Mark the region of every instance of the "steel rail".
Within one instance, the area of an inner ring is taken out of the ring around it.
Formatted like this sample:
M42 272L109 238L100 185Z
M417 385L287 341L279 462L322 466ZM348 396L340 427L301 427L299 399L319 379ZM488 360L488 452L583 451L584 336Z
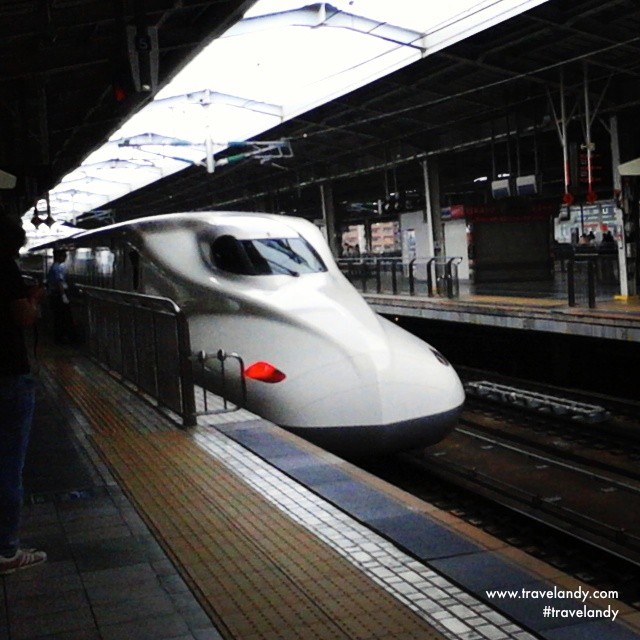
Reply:
M411 462L419 464L426 471L474 493L483 496L508 508L634 564L640 565L640 536L615 526L591 514L579 512L562 504L567 492L563 497L561 488L555 495L543 496L541 492L535 493L511 480L507 482L494 472L496 465L489 465L481 469L478 465L472 466L453 460L449 451L428 451L420 458L407 455ZM464 437L473 438L497 450L496 454L507 451L527 458L528 462L538 461L541 471L553 467L566 473L579 474L592 481L601 482L638 496L640 506L640 484L634 484L622 479L595 472L582 466L560 460L547 454L541 454L533 449L472 432L468 429L456 429Z

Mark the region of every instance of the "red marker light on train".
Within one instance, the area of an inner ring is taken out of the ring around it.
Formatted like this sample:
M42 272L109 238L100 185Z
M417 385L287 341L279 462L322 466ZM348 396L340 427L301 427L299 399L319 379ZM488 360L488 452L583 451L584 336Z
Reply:
M245 377L269 383L277 383L285 379L286 375L281 371L269 363L262 361L258 361L248 366L244 371Z

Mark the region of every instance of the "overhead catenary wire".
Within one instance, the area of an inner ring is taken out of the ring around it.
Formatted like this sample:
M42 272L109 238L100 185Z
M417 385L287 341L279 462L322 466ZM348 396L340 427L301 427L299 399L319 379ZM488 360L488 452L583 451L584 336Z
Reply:
M347 125L337 125L329 127L324 127L318 131L308 132L289 138L290 141L324 134L328 130L342 130L375 122L388 118L394 118L410 112L445 103L451 100L464 97L485 90L501 86L517 80L523 79L593 57L609 51L629 45L640 41L640 35L627 40L581 54L539 67L533 70L519 73L514 75L487 83L481 86L463 90L446 96L404 107L351 122Z

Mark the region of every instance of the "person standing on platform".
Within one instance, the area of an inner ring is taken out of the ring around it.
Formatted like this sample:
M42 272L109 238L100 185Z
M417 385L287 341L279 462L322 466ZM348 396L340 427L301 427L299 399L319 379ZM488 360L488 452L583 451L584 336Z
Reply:
M603 235L602 240L599 246L599 264L603 281L608 284L616 284L618 280L616 270L618 263L618 256L617 258L618 248L617 243L610 230L606 230Z
M53 257L54 261L48 272L46 280L48 296L53 318L53 325L54 341L58 344L67 344L75 342L76 338L68 291L64 264L66 260L67 254L65 250L54 250Z
M24 230L19 223L11 220L0 213L0 347L2 355L0 359L0 576L43 563L47 558L46 552L20 547L19 536L23 497L23 471L29 440L35 402L35 382L30 374L30 365L23 330L36 322L38 317L38 304L44 292L41 288L28 289L24 284L16 260L20 248L24 245L26 238Z

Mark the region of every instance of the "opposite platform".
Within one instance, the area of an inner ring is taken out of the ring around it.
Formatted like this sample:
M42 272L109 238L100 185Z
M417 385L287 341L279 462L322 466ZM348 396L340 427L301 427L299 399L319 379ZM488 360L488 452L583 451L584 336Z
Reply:
M381 314L391 316L395 315L454 323L468 324L507 329L554 333L628 342L640 342L640 299L634 298L627 301L617 300L613 297L598 302L597 308L593 309L584 306L572 307L562 300L535 297L465 294L457 298L432 297L367 293L363 296L374 310Z
M591 602L588 610L615 607L619 620L543 616L543 604L563 611L578 610L578 603L559 596L546 601L509 597L489 599L485 590L514 587L575 589L579 583L428 505L244 411L201 418L199 427L185 432L86 359L73 353L49 354L43 360L41 378L43 382L29 473L32 503L28 509L25 537L50 551L50 563L3 579L6 607L0 610L0 639L9 640L41 638L82 640L98 638L142 640L154 638L196 639L359 638L479 638L640 638L620 620L633 624L639 615L618 602ZM43 474L56 460L64 461L57 469Z

